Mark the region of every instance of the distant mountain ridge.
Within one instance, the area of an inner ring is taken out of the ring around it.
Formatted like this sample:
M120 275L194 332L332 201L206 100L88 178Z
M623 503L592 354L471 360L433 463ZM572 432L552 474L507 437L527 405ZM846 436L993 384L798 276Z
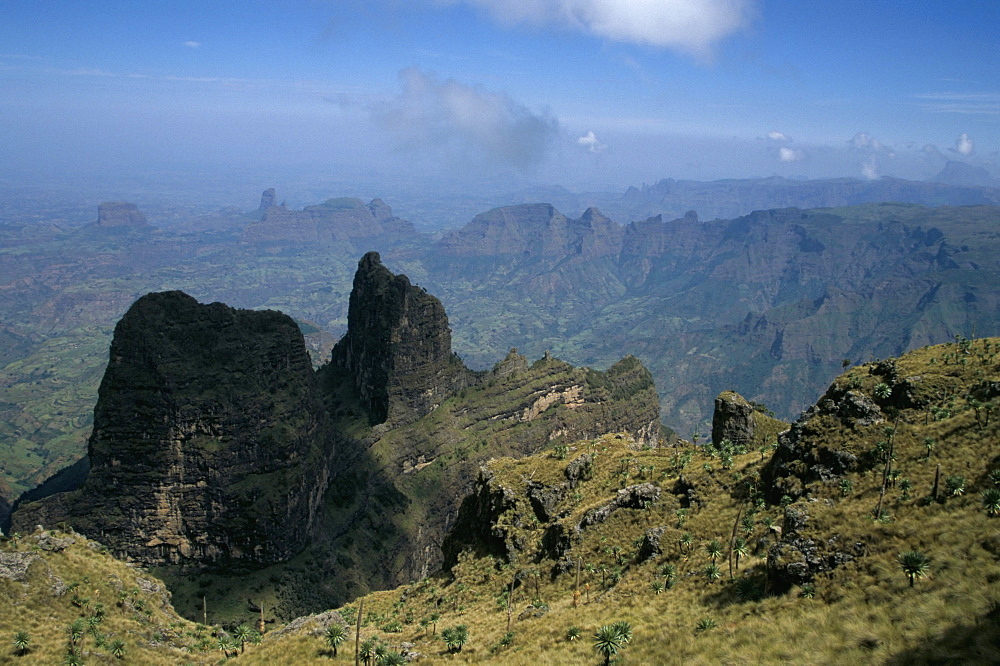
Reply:
M415 231L412 224L393 215L391 208L380 199L375 199L367 204L357 198L335 198L318 205L308 206L300 211L290 210L283 205L274 205L276 195L272 187L262 194L260 208L260 219L249 223L243 231L242 242L257 246L296 243L307 243L321 246L361 239L381 238L412 235Z
M97 224L66 229L46 223L0 226L0 312L5 364L0 390L0 470L11 490L0 492L8 502L81 456L90 430L91 414L114 323L141 294L179 289L205 302L221 301L237 307L279 309L323 332L324 342L310 342L314 364L327 360L330 347L348 330L348 301L358 255L377 249L386 265L430 289L448 311L454 350L472 370L488 369L514 345L532 359L550 352L574 364L607 369L626 353L637 354L656 376L666 424L685 434L706 429L715 394L730 387L790 418L813 400L843 362L893 355L923 344L998 332L996 206L927 207L895 204L867 204L835 209L769 209L727 220L711 219L686 207L675 217L659 215L631 220L587 207L579 214L564 214L567 192L554 191L550 203L502 207L479 214L463 228L436 234L417 233L395 218L381 200L335 199L299 211L285 210L275 192L267 190L257 210L238 214L229 209L204 222L212 233L192 233L197 223L158 226L98 228ZM985 188L943 189L967 194L966 202L993 195ZM287 239L282 232L282 218L295 229ZM797 185L779 178L774 188Z
M611 218L624 223L660 215L669 218L680 217L693 209L701 219L731 219L759 210L793 207L806 209L888 202L909 203L931 206L1000 205L1000 185L985 170L960 162L953 161L946 164L942 172L929 181L916 181L890 177L868 180L851 178L811 179L802 180L777 177L700 181L666 178L649 185L631 186L623 192L597 192L575 193L555 188L542 190L536 188L510 194L511 202L546 200L565 211L581 211L595 206Z
M530 339L524 346L531 354L547 348L575 362L602 367L626 343L653 371L662 390L665 422L683 432L705 427L715 395L731 386L753 399L775 406L786 419L810 403L817 388L835 374L843 358L863 359L885 356L975 331L984 335L1000 334L1000 250L993 228L1000 215L995 207L929 208L913 205L883 204L818 210L785 209L762 211L731 220L700 221L694 213L669 221L661 215L621 227L605 225L599 252L588 252L581 240L593 236L588 226L540 205L507 206L479 216L465 228L447 235L419 261L435 289L449 305L463 355L477 365L481 354L496 354L513 339ZM567 230L577 229L574 242L566 242ZM595 211L587 212L590 219L606 219Z

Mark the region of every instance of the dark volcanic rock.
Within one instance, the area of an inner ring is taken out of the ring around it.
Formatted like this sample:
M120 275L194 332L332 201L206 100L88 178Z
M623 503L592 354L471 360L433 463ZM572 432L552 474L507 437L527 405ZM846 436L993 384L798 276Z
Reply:
M725 391L716 397L712 423L712 443L718 447L724 438L735 444L748 446L753 442L755 427L753 406L739 394L732 391Z
M398 424L412 421L428 413L455 391L474 383L476 377L452 352L448 318L439 300L421 288L411 284L405 275L395 275L382 265L378 252L369 252L359 262L349 303L348 332L332 351L331 364L352 374L360 394L376 423L388 421Z
M785 510L783 527L780 540L769 546L767 554L767 572L769 585L772 590L778 593L786 592L791 586L811 583L818 574L828 572L854 559L864 551L864 544L855 544L849 551L841 548L839 535L831 536L824 544L804 534L809 517L804 507L788 506Z
M134 203L118 202L105 202L99 204L97 226L104 228L122 227L145 228L149 226L145 217Z
M325 489L333 441L316 388L315 376L299 330L292 318L278 312L237 310L218 303L204 306L180 291L149 294L136 302L117 325L94 416L94 429L88 445L90 475L79 490L24 504L12 516L16 529L66 520L79 531L108 545L112 550L149 565L184 562L264 564L285 559L303 547Z
M456 526L444 541L443 548L445 567L450 568L457 562L459 553L470 546L483 554L489 554L508 562L516 561L518 551L524 547L523 537L519 538L517 530L521 525L521 518L516 513L513 525L500 526L500 516L517 508L517 497L514 491L496 482L494 474L484 466L479 472L474 491L463 500L458 512Z
M565 483L557 486L549 486L537 482L529 481L527 485L528 489L528 497L536 516L540 522L547 523L557 518L556 506L565 498L567 488Z
M583 454L572 461L568 464L564 472L571 489L576 488L579 482L589 480L593 473L594 454Z
M616 511L621 508L638 509L646 508L646 504L657 500L660 495L660 488L650 483L644 483L627 487L618 491L614 500L604 505L590 510L585 513L579 524L579 530L590 526L604 522Z
M637 561L640 563L659 555L663 552L661 541L666 530L665 526L648 529L644 534L638 550Z

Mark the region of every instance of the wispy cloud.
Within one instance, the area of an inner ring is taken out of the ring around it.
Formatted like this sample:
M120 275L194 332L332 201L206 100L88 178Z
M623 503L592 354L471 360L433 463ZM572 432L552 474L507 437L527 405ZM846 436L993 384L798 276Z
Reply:
M745 28L757 14L757 0L439 0L444 4L464 3L480 7L505 24L552 25L575 30L613 41L641 44L687 52L703 58L710 57L713 48L721 40Z
M487 91L451 80L441 80L416 68L409 68L399 73L403 88L401 93L386 103L372 107L373 118L396 136L402 146L419 152L434 147L455 150L461 153L472 152L493 163L527 169L541 162L559 132L559 121L546 112L536 113L504 94Z
M956 140L955 151L964 156L970 156L975 152L974 143L973 141L967 133L962 133Z
M769 140L780 142L785 142L790 140L788 136L782 132L776 131L769 131L766 136Z
M951 113L973 115L985 114L990 115L1000 114L1000 94L994 93L968 93L946 92L935 92L916 95L919 104L924 110L936 113Z
M587 134L578 138L577 140L577 144L586 148L590 152L596 153L601 152L607 149L607 146L599 141L595 134L592 130L588 130Z
M183 42L183 46L190 48L195 49L199 48L201 45L201 43L196 41L189 41L191 40Z

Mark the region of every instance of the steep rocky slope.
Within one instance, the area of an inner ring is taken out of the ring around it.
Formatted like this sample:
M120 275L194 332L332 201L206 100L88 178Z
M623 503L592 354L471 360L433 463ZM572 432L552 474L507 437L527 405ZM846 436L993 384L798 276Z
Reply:
M277 312L236 310L221 304L202 305L182 292L151 293L135 302L117 326L95 412L94 429L88 445L90 472L81 489L21 505L13 516L14 529L26 530L36 524L53 525L63 520L107 545L115 552L148 565L168 563L262 564L285 559L303 547L327 484L334 435L327 422L300 331L290 318Z
M382 266L377 255L369 254L360 260L350 301L349 330L319 375L329 410L346 439L312 546L282 572L264 571L259 575L280 580L274 591L276 611L286 616L336 604L372 589L383 589L429 575L443 562L442 540L455 519L461 497L474 480L478 465L492 455L526 455L607 431L625 432L636 447L658 447L662 441L656 388L648 371L635 357L626 357L604 372L574 367L547 354L532 364L513 349L489 371L473 374L451 352L446 314L435 298ZM389 396L389 420L372 419L372 394ZM198 601L184 593L178 602L190 608Z
M370 252L360 260L350 296L347 333L332 350L331 365L353 377L355 385L375 424L389 420L397 424L413 421L429 412L455 391L476 382L476 378L453 353L448 318L440 301L425 290L412 285L406 275L395 275L382 265L378 253Z
M441 541L478 464L491 455L522 455L609 430L629 433L638 446L656 447L661 440L657 395L650 373L632 356L603 372L573 367L547 355L531 366L514 350L490 372L471 373L452 352L447 316L437 298L382 266L378 253L368 253L359 261L348 311L349 328L325 367L314 373L297 323L279 312L237 310L221 304L202 305L182 292L153 293L138 300L118 323L96 409L86 469L70 468L22 499L13 516L14 530L65 522L144 565L165 566L163 576L185 578L188 565L209 565L223 578L257 569L274 604L284 616L342 602L360 592L399 584L434 572L442 562ZM317 564L309 575L297 575L303 560ZM180 591L182 607L193 615L192 599ZM292 564L269 567L301 553Z
M616 644L624 663L994 663L1000 647L997 582L1000 577L1000 545L994 523L1000 513L1000 451L997 447L1000 338L926 347L897 360L859 365L837 379L820 402L783 433L757 450L682 447L636 451L615 435L574 443L565 450L517 459L501 458L485 463L446 543L450 574L365 598L365 610L378 619L361 632L427 654L432 660L514 664L581 663L596 659L594 633L618 620L629 624L629 639ZM421 626L433 613L442 627L466 624L470 638L458 656L446 655L442 642Z
M111 557L104 545L76 533L51 530L34 530L0 541L0 633L5 638L0 647L0 662L7 664L113 663L118 662L158 665L217 663L216 629L182 619L171 606L169 593L161 580ZM19 634L23 643L14 643Z

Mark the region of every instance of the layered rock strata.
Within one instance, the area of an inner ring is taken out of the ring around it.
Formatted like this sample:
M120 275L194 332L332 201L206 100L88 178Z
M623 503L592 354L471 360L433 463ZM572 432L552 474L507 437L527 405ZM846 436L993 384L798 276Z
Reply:
M184 293L175 291L150 294L136 301L116 327L107 370L101 384L88 451L91 471L81 489L22 505L13 516L15 529L64 521L119 553L147 565L191 562L264 564L285 559L303 546L327 484L333 441L301 334L292 319L278 312L237 310L218 303L203 305Z
M477 380L452 351L448 318L440 301L421 288L411 284L406 275L395 275L382 265L378 252L368 252L359 262L350 298L348 317L348 332L332 350L331 365L347 371L353 376L357 388L375 423L390 421L396 424L411 422L428 413L456 390L472 384Z

